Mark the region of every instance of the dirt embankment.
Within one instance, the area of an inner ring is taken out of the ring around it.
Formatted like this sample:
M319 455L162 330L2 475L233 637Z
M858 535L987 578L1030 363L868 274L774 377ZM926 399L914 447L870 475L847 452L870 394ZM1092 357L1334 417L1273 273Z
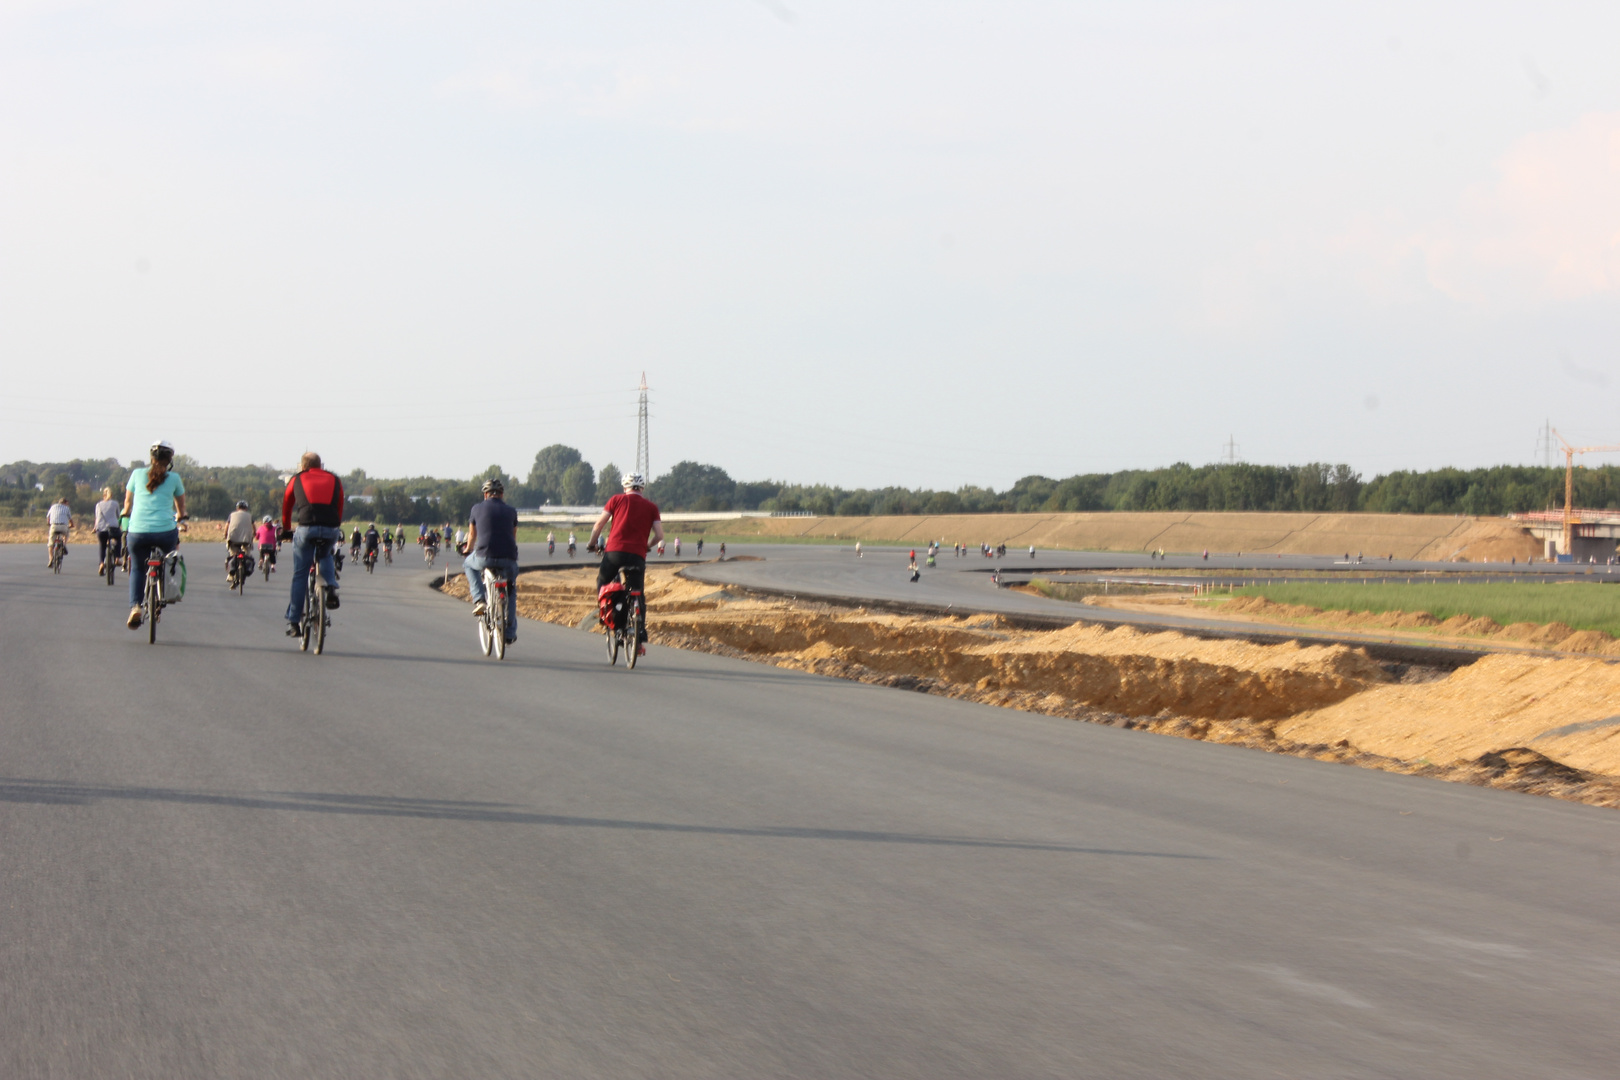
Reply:
M1423 515L1273 513L1151 513L1091 513L785 518L755 518L715 523L709 530L730 535L856 541L920 545L931 539L970 545L1006 543L1014 548L1144 552L1161 548L1170 552L1343 555L1361 553L1368 557L1434 560L1504 561L1542 556L1542 545L1516 523L1505 519Z
M43 547L47 538L47 529L42 521L38 524L0 523L0 544L10 543L23 544L37 543ZM223 543L226 525L224 521L187 520L188 530L180 535L182 542L206 542ZM93 519L75 514L75 527L69 535L68 543L94 545L99 543L92 527Z
M1619 733L1620 667L1581 658L1492 657L1453 673L1380 664L1362 650L1341 645L1262 644L1197 638L1177 633L1075 626L1055 631L1019 630L998 616L944 618L887 614L860 609L753 597L741 591L688 581L669 568L648 572L649 632L652 644L713 652L829 675L1063 717L1620 807L1620 742L1608 744ZM526 573L519 581L518 604L523 616L578 627L594 625L594 569ZM455 577L445 591L466 598L465 582Z
M1599 630L1576 630L1561 622L1542 623L1516 622L1505 626L1488 617L1457 615L1442 620L1424 611L1354 612L1275 602L1260 596L1235 597L1215 605L1201 604L1182 593L1129 598L1088 598L1090 604L1127 610L1162 611L1167 607L1183 608L1200 618L1274 623L1280 625L1334 630L1383 631L1423 638L1448 638L1461 641L1480 641L1603 656L1620 656L1620 640Z

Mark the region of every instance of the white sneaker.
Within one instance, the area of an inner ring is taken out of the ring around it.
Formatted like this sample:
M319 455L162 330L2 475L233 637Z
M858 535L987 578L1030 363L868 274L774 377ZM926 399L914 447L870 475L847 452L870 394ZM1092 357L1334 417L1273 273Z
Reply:
M485 601L480 600L475 603L473 607L473 612L474 617L482 617L487 610Z

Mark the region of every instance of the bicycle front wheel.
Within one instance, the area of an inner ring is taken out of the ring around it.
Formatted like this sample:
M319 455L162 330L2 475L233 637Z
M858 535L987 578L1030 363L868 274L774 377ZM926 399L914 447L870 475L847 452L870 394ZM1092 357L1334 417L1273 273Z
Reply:
M493 644L493 635L487 610L485 614L477 619L477 625L480 645L482 653L486 656L491 655Z
M610 626L605 628L606 645L608 660L610 666L616 663L619 649L619 632Z

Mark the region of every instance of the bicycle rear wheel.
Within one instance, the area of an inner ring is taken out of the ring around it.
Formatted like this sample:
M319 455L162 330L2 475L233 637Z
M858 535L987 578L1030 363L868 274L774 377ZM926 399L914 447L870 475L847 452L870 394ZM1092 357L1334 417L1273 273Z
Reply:
M605 631L607 655L610 666L616 663L619 649L619 632L610 626L605 626Z
M506 626L505 597L498 597L498 605L491 610L491 633L494 655L497 660L504 660L506 648Z
M105 563L105 571L106 585L113 586L115 582L116 569L118 560L112 557L110 550Z
M314 653L319 656L323 653L327 621L326 588L324 582L318 582L316 603L314 635Z
M155 643L156 635L157 616L160 605L157 594L158 590L157 580L151 576L147 578L143 600L149 644Z
M628 669L633 670L636 666L640 651L640 642L643 617L639 598L634 598L628 605L626 633L626 664Z
M309 651L313 626L314 591L318 586L313 574L307 588L300 634L300 651Z

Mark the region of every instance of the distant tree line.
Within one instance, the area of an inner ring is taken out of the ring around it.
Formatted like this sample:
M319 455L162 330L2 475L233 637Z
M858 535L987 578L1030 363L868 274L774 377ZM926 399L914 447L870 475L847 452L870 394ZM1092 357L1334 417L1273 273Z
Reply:
M1182 462L1166 468L1077 475L1062 479L1028 475L1003 491L966 485L953 491L897 487L851 489L773 481L736 481L720 467L684 460L649 484L648 495L669 511L760 510L846 516L1010 512L1139 511L1292 511L1496 515L1562 507L1564 470L1525 466L1390 472L1366 481L1348 465L1316 463L1296 466L1233 464L1193 467ZM508 474L497 464L466 480L433 478L377 479L358 468L342 476L350 499L346 518L392 524L464 520L487 478L501 477L508 502L519 507L599 505L620 490L620 470L611 463L595 470L576 448L554 443L539 451L525 476ZM39 516L58 495L66 495L77 514L89 514L104 485L120 493L135 462L78 459L56 463L15 462L0 467L0 516ZM175 463L188 488L188 510L198 518L223 519L240 499L247 500L254 515L279 515L287 470L266 466L212 467L179 454ZM1576 505L1587 508L1620 509L1620 466L1608 465L1576 470Z
M947 491L919 488L845 489L837 486L735 481L720 467L687 461L679 463L650 486L649 496L671 510L761 510L845 516L1017 512L1146 511L1275 511L1499 515L1562 507L1564 470L1523 466L1391 472L1366 481L1349 465L1317 463L1295 466L1236 464L1193 467L1182 462L1166 468L1076 475L1062 480L1036 475L1026 476L1004 491L969 486ZM1576 471L1576 506L1620 510L1620 466L1604 466Z

